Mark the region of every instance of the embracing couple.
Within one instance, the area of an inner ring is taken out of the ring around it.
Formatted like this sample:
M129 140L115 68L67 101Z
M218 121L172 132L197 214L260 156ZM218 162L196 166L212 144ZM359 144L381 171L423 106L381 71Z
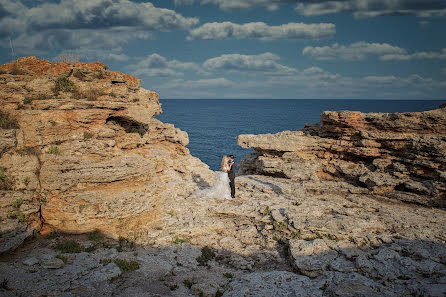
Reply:
M219 198L230 199L235 198L235 164L233 154L228 156L223 156L221 164L221 171L217 172L215 179L214 185L209 188L198 190L193 194L200 196L204 196L212 198Z

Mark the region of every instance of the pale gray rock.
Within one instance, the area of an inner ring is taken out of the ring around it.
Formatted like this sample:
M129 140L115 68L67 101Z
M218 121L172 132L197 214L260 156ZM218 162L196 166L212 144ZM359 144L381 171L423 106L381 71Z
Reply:
M27 266L31 266L39 263L39 259L36 257L32 257L28 258L22 261L22 265L23 264Z
M246 274L239 279L232 281L223 295L225 297L272 296L293 296L297 297L312 296L322 296L323 291L314 284L316 283L306 276L300 275L285 271L274 271L270 272L258 272Z
M289 244L289 248L292 261L292 264L296 269L299 272L310 277L316 277L320 275L325 271L330 263L337 257L337 252L329 248L325 241L321 239L316 239L311 241L299 240L291 240Z
M47 254L45 254L40 256L40 260L39 262L42 267L46 269L58 269L63 267L64 265L64 264L63 260L60 259L55 257L55 256Z
M378 283L357 273L352 272L347 274L341 273L335 273L324 293L329 296L350 297L371 297L396 296L393 290Z

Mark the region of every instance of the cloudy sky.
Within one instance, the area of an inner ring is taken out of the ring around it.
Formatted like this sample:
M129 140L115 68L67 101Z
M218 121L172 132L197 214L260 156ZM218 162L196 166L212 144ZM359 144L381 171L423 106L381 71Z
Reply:
M446 92L446 0L194 0L162 0L152 1L108 0L0 0L0 37L1 63L13 61L11 42L16 57L32 55L54 61L61 55L72 55L82 61L101 61L113 70L133 74L143 80L142 87L159 92L161 98L291 98L444 99Z

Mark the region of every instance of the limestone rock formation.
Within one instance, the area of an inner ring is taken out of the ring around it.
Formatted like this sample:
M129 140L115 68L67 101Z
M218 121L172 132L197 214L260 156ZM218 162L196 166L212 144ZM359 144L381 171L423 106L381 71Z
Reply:
M310 125L299 131L286 131L275 134L257 135L239 135L238 144L245 148L255 148L255 152L248 156L240 166L241 174L260 174L287 178L296 182L309 181L348 181L377 195L408 202L437 207L446 207L446 107L430 111L410 113L364 113L349 111L333 112L329 111L322 113L320 124Z
M203 183L212 182L213 172L197 158L191 156L187 148L188 134L169 124L164 124L153 117L162 112L157 93L140 88L140 80L128 75L111 71L101 63L79 63L50 62L32 57L28 57L0 66L0 92L2 124L0 131L0 217L2 221L0 232L0 252L14 248L44 223L49 227L66 232L79 233L98 230L112 237L132 238L137 233L144 233L159 217L171 195L187 195Z
M100 64L61 64L26 58L13 65L2 65L1 88L15 91L1 93L4 99L1 111L11 116L0 131L1 246L4 250L15 247L44 222L55 229L49 236L43 232L11 253L0 254L0 296L15 296L228 296L445 296L446 290L446 210L426 205L441 206L442 179L438 178L444 169L442 127L443 110L415 114L375 115L345 112L324 114L322 124L308 126L303 131L279 133L275 135L239 136L239 143L244 147L254 147L257 151L240 164L243 174L236 177L236 199L230 200L196 196L193 190L211 185L213 173L186 150L187 134L152 117L161 111L155 94L139 89L137 79L109 71ZM407 183L416 181L430 187L434 197L399 186L388 188L376 184L396 182L398 176ZM44 96L26 100L29 90L22 87L24 81L48 87L50 98ZM70 84L55 97L51 95L61 72L84 94L80 98ZM90 86L106 89L109 93L92 100L84 99ZM63 231L79 233L88 232L94 228L103 232L76 235L59 233ZM387 131L396 125L401 129L392 134ZM430 132L419 132L429 125ZM395 192L405 197L396 200Z

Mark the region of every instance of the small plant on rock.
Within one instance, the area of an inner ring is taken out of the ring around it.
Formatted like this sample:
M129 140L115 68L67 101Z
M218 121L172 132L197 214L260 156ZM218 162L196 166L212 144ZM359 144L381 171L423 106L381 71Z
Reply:
M83 133L84 139L89 139L93 138L94 134L93 136L93 133L87 132L85 132Z
M198 257L196 259L200 266L204 266L207 265L208 261L213 260L211 259L215 258L215 254L213 250L210 248L206 246L201 249L201 255Z
M23 104L28 104L32 103L33 99L34 98L29 97L25 97L23 101Z
M56 249L62 252L63 253L79 253L83 251L84 249L77 241L73 240L65 240L67 241L60 242L60 243L56 245Z
M53 227L51 230L50 234L48 234L48 238L51 239L56 238L58 237L58 233L56 229Z
M90 233L89 232L88 238L90 241L99 242L104 240L105 238L105 236L101 233L98 231L94 231Z
M25 177L23 180L24 185L27 186L28 186L28 185L30 181L29 177Z
M0 110L0 128L5 129L17 129L19 128L18 123L16 118L8 113Z
M176 244L185 243L189 243L190 241L186 239L178 238L180 237L175 237L174 241L172 242Z
M8 279L4 278L2 282L0 282L0 287L1 289L9 291L13 289L9 288L8 283Z
M26 217L21 211L17 210L16 211L12 211L8 212L7 217L11 219L17 219L18 222L21 223L25 221L26 219Z
M24 70L20 69L17 63L15 63L17 62L13 63L10 73L10 74L15 75L24 75L27 73Z
M283 222L274 221L273 224L275 230L281 232L285 231L287 229L287 225L286 223L282 221Z
M60 155L60 152L58 148L54 146L50 146L52 147L49 147L48 151L47 151L49 154Z
M124 272L130 272L139 269L140 266L138 262L134 261L129 261L121 259L120 260L119 258L114 260L115 264Z
M264 216L270 215L272 211L269 207L264 208L266 209L261 210L261 211L260 213Z
M192 287L194 283L191 281L187 279L183 281L183 283L188 289L192 289L190 288Z
M21 198L17 199L12 203L12 205L13 207L17 209L20 208L20 207L23 203L23 199Z
M55 95L59 95L59 92L76 92L78 89L76 85L68 78L63 76L56 78L56 80L55 85L53 89L53 91Z

